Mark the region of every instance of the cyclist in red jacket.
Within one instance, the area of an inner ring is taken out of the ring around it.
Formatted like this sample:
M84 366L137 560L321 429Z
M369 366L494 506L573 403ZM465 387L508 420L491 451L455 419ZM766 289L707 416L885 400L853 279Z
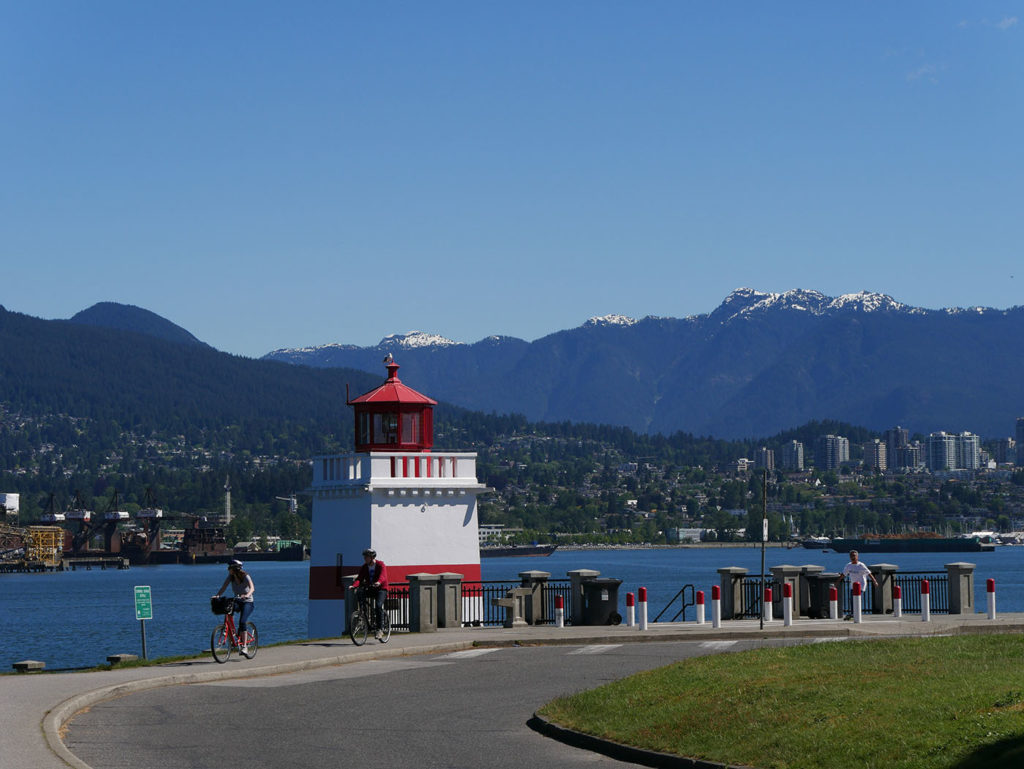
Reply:
M364 594L375 600L377 612L375 638L379 640L383 636L380 630L388 584L387 570L384 562L377 559L375 550L369 548L363 551L364 564L360 568L351 587L357 590L357 598L362 600Z

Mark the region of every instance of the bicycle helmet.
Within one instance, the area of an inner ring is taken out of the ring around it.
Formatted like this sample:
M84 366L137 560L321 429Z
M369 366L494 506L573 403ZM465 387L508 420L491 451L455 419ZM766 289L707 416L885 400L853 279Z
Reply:
M233 567L242 568L243 566L243 562L237 559L233 559L229 561L229 567Z
M372 559L376 559L376 551L368 548L362 552L363 557L368 556Z

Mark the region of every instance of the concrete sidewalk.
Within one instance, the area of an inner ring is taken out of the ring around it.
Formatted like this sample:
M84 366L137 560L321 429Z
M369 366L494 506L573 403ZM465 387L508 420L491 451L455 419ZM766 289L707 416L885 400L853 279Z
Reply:
M918 614L901 618L865 616L863 622L798 619L788 628L779 620L764 624L763 631L758 620L725 621L718 630L709 624L683 623L659 623L642 632L635 627L601 626L498 628L465 628L426 633L396 633L385 646L370 639L364 647L355 647L348 638L295 643L262 649L251 662L235 655L225 664L216 664L210 656L165 665L83 673L30 673L0 676L0 769L91 769L66 749L60 738L61 727L77 712L95 703L121 695L154 687L278 674L380 658L456 651L479 645L601 644L635 642L729 640L765 638L826 638L845 639L985 633L1024 633L1024 614L1006 614L989 621L985 615L933 615L929 623L922 622Z

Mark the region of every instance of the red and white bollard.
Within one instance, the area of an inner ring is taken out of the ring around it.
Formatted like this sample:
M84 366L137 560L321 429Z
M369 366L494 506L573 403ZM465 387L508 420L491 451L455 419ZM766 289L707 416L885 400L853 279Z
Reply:
M786 581L783 585L783 604L784 626L788 627L792 625L792 584Z
M862 587L860 582L854 582L852 586L852 611L854 623L862 623Z
M560 595L555 595L555 624L556 628L564 628L564 598Z
M829 587L829 617L834 620L838 618L838 590L834 585Z
M995 580L991 578L986 580L987 602L987 618L993 621L996 617L995 581Z
M705 624L705 595L703 591L696 591L696 608L697 624L701 625Z
M627 592L626 597L627 621L627 627L632 627L636 624L635 595L631 592Z
M648 619L647 612L647 591L646 587L640 587L638 591L639 607L639 630L644 631L647 629L647 623Z
M902 590L900 586L894 586L893 591L893 618L899 618L902 616Z
M926 578L921 581L921 609L922 621L926 622L930 621L930 583Z
M714 585L711 590L712 602L712 627L716 629L721 627L721 589L719 585Z
M773 606L772 608L773 595L771 587L765 587L764 589L762 610L763 620L767 623L772 621L773 617Z

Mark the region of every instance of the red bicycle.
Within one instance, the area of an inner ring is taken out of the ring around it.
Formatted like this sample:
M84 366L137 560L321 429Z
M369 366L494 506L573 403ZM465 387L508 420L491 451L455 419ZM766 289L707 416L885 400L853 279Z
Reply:
M234 598L230 596L211 597L211 609L216 616L224 615L224 622L216 627L211 636L211 652L217 663L226 663L233 650L237 649L242 656L251 659L256 656L258 648L258 632L254 623L246 622L246 630L243 637L238 634L233 617L236 602Z

